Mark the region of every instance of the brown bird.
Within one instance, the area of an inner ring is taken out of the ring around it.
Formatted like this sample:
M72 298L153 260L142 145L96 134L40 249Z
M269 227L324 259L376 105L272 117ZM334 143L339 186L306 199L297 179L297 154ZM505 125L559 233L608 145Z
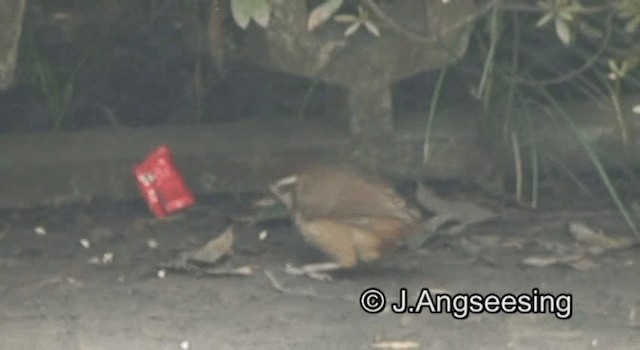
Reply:
M305 265L299 268L288 266L288 272L295 274L304 274L318 278L330 278L323 272L351 268L361 263L371 262L394 250L405 236L420 230L424 225L424 221L419 211L412 207L387 183L377 178L369 177L355 171L331 166L315 166L303 170L281 179L270 186L271 191L285 204L292 216L293 221L308 243L314 246L328 256L329 262Z

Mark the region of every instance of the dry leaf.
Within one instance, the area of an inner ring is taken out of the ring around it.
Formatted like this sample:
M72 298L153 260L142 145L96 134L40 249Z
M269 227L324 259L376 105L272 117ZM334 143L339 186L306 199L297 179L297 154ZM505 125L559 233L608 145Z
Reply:
M567 265L577 270L581 270L581 271L593 269L599 265L592 260L592 259L585 257L582 258L568 263L567 264Z
M248 265L244 265L246 266L227 268L215 268L203 269L197 272L207 275L224 276L248 276L253 275L254 271L253 267Z
M551 256L547 257L540 257L532 256L534 257L530 257L526 258L522 261L524 265L528 266L539 267L545 267L553 265L559 263L559 258Z
M416 190L416 198L419 204L428 210L437 214L459 222L459 225L454 226L449 229L449 233L458 233L469 225L483 222L494 218L498 215L492 211L480 207L472 203L464 201L458 201L445 199L436 195L432 190L423 184L419 183Z
M631 246L634 242L630 239L624 238L615 238L607 235L600 231L597 231L589 227L585 224L577 222L570 223L568 228L570 233L575 240L591 247L591 252L594 254L600 254L607 250ZM600 249L593 250L593 248L598 248Z
M525 258L522 262L525 266L540 267L547 267L553 265L563 265L579 270L585 270L593 268L598 265L584 253L578 253L564 256L558 256L536 257L536 256Z
M233 225L229 225L219 236L211 240L198 250L186 252L186 258L191 261L212 264L216 262L223 257L231 253L234 240L234 230Z
M381 341L373 344L372 343L372 347L376 349L390 349L394 350L401 349L416 349L420 347L420 343L413 341Z
M200 264L213 264L217 262L223 257L231 254L234 242L234 225L229 225L219 236L211 240L201 248L184 252L171 261L159 264L159 268L192 273L199 275L230 276L247 276L253 274L254 268L250 266L236 267L222 267L208 268Z
M449 216L445 215L436 215L426 221L424 229L421 234L411 235L405 239L405 243L409 249L416 250L422 247L426 242L435 237L439 229L453 220L453 218ZM447 233L451 233L448 230Z

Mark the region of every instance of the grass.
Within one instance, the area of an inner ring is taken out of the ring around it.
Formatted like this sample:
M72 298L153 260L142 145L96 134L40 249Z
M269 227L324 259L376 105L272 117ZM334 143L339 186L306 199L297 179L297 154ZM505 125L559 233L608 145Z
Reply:
M601 29L604 38L590 41L582 37L571 45L540 46L540 42L553 43L555 34L552 30L535 28L534 24L540 14L533 12L502 11L496 6L477 27L473 36L479 52L484 59L474 97L480 102L484 115L482 122L482 138L492 142L491 146L501 159L508 155L512 162L515 187L515 199L521 204L524 200L524 189L530 188L528 205L534 208L538 206L540 167L551 167L573 180L583 193L590 192L575 173L552 155L541 155L538 149L539 128L549 126L542 123L560 120L571 134L565 136L575 138L591 163L617 209L634 235L640 239L637 222L628 207L621 198L618 190L596 146L585 138L575 120L578 116L570 116L563 104L577 100L607 98L613 106L621 144L631 149L634 144L634 131L629 117L620 104L620 97L626 91L636 91L640 85L637 72L625 65L624 61L616 66L621 71L619 79L610 79L612 69L607 54L625 48L613 47L627 41L629 34L617 29L621 24L614 21L615 11L603 16L599 12L588 18L590 25ZM425 139L430 137L433 105L437 103L442 83L439 78L433 99ZM533 111L545 110L552 118L548 119L538 118ZM566 68L570 59L583 63L573 70ZM428 159L428 147L425 141L425 159ZM447 70L443 70L441 80Z

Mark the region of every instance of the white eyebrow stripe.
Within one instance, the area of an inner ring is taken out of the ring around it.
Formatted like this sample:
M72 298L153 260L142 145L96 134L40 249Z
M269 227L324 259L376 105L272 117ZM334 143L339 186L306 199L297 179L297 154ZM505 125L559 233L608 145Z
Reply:
M298 178L296 175L292 175L278 180L275 184L277 187L295 184L298 180Z

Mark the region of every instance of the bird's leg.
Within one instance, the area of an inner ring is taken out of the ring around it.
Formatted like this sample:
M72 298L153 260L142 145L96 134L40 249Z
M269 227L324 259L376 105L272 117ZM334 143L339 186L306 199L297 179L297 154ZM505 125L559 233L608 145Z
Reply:
M325 262L321 263L316 263L304 265L300 267L296 267L290 264L285 264L285 272L289 274L296 275L305 275L311 278L324 281L331 280L331 276L326 272L338 270L343 268L340 264L333 262Z

